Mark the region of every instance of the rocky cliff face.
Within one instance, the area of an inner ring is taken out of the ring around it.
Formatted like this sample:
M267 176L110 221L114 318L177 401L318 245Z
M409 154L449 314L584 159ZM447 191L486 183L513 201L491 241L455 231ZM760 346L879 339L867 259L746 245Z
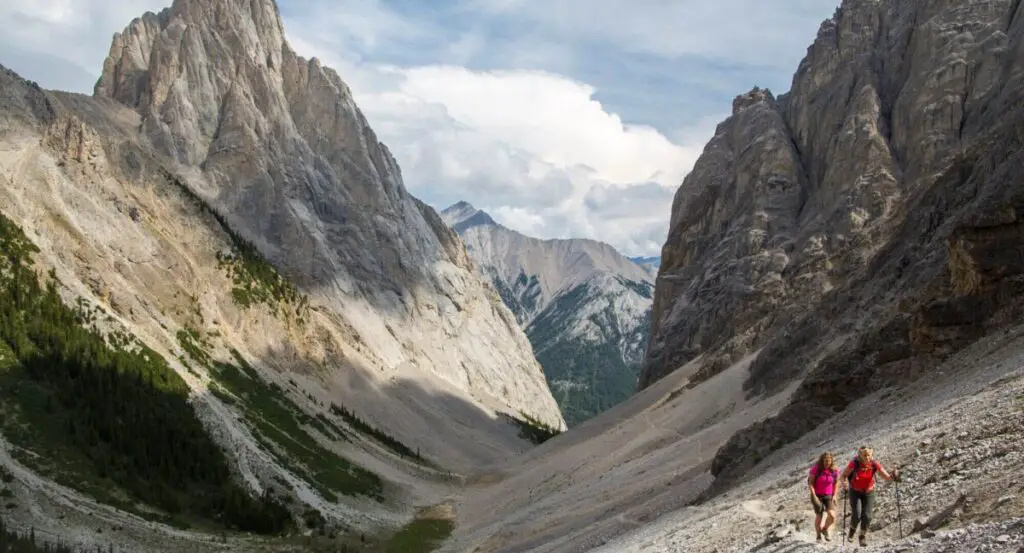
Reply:
M484 276L490 280L524 329L545 372L547 379L569 425L578 424L627 398L635 390L637 368L642 360L649 334L653 281L646 270L615 251L610 245L582 239L542 240L526 236L498 224L486 213L465 202L459 202L440 213L445 222L459 233Z
M299 58L287 45L276 4L270 0L250 2L178 0L167 10L135 20L115 38L94 93L134 109L141 117L141 134L153 148L177 162L190 187L223 214L231 225L299 285L310 290L353 328L383 371L408 362L491 404L525 411L550 425L561 426L561 420L526 341L503 306L477 279L461 242L428 207L411 197L402 184L399 168L385 146L379 142L338 75L318 61Z
M93 97L44 90L0 66L0 316L9 322L0 326L0 468L17 475L13 487L18 510L5 512L17 526L104 550L112 543L94 529L118 527L114 543L128 551L203 550L204 536L138 520L125 510L176 523L201 521L204 527L269 534L295 532L387 535L406 522L418 505L441 503L463 473L533 448L526 434L502 413L558 428L566 427L527 338L496 292L477 274L461 240L433 210L407 193L393 158L378 141L336 72L295 56L285 41L276 5L270 0L178 0L169 9L137 19L115 38ZM31 456L55 460L43 468Z
M803 382L781 414L738 434L719 453L713 466L720 489L781 443L792 440L872 390L920 376L951 353L1018 315L1024 267L1020 261L1022 183L1016 168L1022 160L1021 123L1024 117L1019 91L1024 70L1024 14L1015 0L907 1L847 0L822 27L795 75L791 91L778 98L759 88L735 99L732 116L723 123L676 194L654 300L653 335L640 385L644 387L701 355L693 380L705 379L750 353L757 353L745 387L750 394L776 393L795 380Z

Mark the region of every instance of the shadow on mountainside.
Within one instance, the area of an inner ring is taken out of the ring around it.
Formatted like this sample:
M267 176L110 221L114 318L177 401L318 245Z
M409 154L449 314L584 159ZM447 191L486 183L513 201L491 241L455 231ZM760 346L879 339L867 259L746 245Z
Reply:
M386 512L378 517L393 521L395 512L445 499L459 475L501 462L533 447L519 436L519 427L491 414L489 397L474 405L465 391L445 383L441 377L425 378L427 370L403 365L382 370L371 366L351 366L346 359L328 357L322 365L297 361L294 352L271 345L291 340L284 335L261 341L259 331L288 327L282 322L268 323L270 309L262 305L251 311L232 303L230 282L213 259L214 250L231 243L216 214L205 212L188 201L196 193L182 190L170 166L188 176L189 170L168 163L138 141L138 115L110 101L71 94L46 92L5 70L0 70L0 138L14 147L4 166L13 169L17 182L4 190L5 209L10 208L43 239L49 260L68 281L70 295L82 295L107 308L113 325L122 324L164 352L173 365L177 356L192 356L182 337L195 331L197 344L211 337L217 347L214 360L191 359L178 373L194 384L202 365L219 377L209 392L244 411L251 410L267 437L303 464L320 463L314 469L336 462L316 449L302 433L315 435L319 425L328 437L341 435L315 415L336 421L346 412L434 464L425 466L393 452L400 447L366 430L357 447L337 438L338 456L382 478L385 500L380 508L375 504L379 491L376 480L343 463L310 479L315 490L355 489L357 499L342 498ZM204 420L213 433L224 433L215 426L238 424L235 413L223 409ZM172 292L182 290L189 296L185 314L167 299ZM269 378L265 386L248 374L247 362ZM274 385L308 413L301 414L282 401ZM142 212L131 202L144 197L151 210ZM158 217L171 213L175 218L173 225L160 225ZM245 362L232 357L230 347L243 348ZM58 224L72 239L46 232ZM390 317L391 310L370 308L374 316ZM89 224L58 215L77 213ZM196 400L214 404L207 395L197 394ZM306 282L313 293L320 292L318 283ZM237 444L238 436L226 435L227 444ZM473 347L471 338L461 338L460 344ZM39 174L17 175L26 168ZM232 368L217 366L213 362L232 364ZM180 277L163 280L178 271Z
M201 219L216 234L226 233L241 255L269 265L300 292L311 295L312 303L339 314L336 322L348 328L354 340L360 341L360 333L390 349L406 348L416 352L440 374L459 373L458 362L476 363L475 384L495 398L506 396L501 388L517 386L528 395L547 391L544 378L518 379L496 373L530 369L535 365L526 340L489 282L478 277L459 238L430 207L401 190L397 172L378 182L346 181L322 160L303 167L307 186L298 186L295 175L275 175L274 184L258 205L246 205L237 211L224 195L237 188L252 196L246 175L209 174L204 167L184 167L142 145L137 130L139 114L108 99L65 93L46 93L23 83L24 97L19 106L23 115L42 126L58 117L70 117L67 133L95 130L113 174L126 183L155 182L181 192L207 212ZM349 185L390 193L391 204L363 204L363 197L345 192ZM279 218L282 226L264 228L267 219ZM217 185L209 191L200 189L211 184ZM557 408L551 400L549 412Z
M238 469L229 479L222 457L206 472L221 472L215 487L239 494L238 480L259 481L261 488L274 488L273 497L285 497L296 491L310 506L299 506L299 516L307 525L309 511L326 516L330 534L354 521L368 522L374 540L398 530L394 516L411 516L417 510L449 502L467 473L485 464L498 462L533 446L517 436L519 428L452 393L408 379L376 383L360 368L328 367L326 373L313 366L283 361L281 352L267 351L250 365L243 359L210 359L211 387L191 397L195 413L207 429L195 436L213 452L220 448ZM164 521L161 513L146 516L171 526L153 527L127 513L144 514L150 510L118 500L118 486L108 480L117 468L100 468L86 437L78 442L59 439L64 424L46 424L43 433L16 428L3 429L13 442L55 460L43 464L17 453L22 468L14 467L17 490L13 520L19 528L35 527L42 537L58 538L88 548L113 545L127 550L185 546L192 550L214 550L210 535L192 532L209 530L186 511ZM27 379L12 388L21 403L0 402L0 407L16 408L4 421L9 425L63 416L41 408L47 388ZM158 463L136 476L156 486L167 479ZM118 512L94 505L87 499L60 490L63 484L127 512ZM152 438L137 445L159 444L171 428L158 424L149 426ZM272 517L275 524L282 522L280 509L261 513L257 497L250 516ZM116 402L113 415L140 409L134 402ZM393 439L421 458L395 452ZM338 415L343 407L359 424ZM187 411L184 395L173 398ZM108 534L95 534L95 528L117 530ZM181 531L184 520L193 524L193 530ZM101 426L100 435L119 435ZM19 373L7 372L4 382L15 377ZM250 539L232 534L232 541ZM275 465L291 473L284 476ZM380 502L372 497L381 492Z
M532 444L517 436L518 427L486 411L480 406L468 401L442 380L420 381L411 377L414 371L403 371L382 381L368 376L374 369L353 366L344 362L331 361L331 365L306 372L303 379L308 383L319 388L313 396L328 405L332 402L349 409L372 425L392 434L411 449L420 451L424 457L435 460L442 469L463 474L483 465L499 462L531 448ZM282 366L275 360L281 357L274 352L265 352L262 357L268 365ZM282 376L295 371L284 370Z

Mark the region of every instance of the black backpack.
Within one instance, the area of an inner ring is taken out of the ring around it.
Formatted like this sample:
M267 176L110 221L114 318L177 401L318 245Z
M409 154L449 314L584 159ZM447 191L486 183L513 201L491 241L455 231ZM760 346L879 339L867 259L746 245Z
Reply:
M860 469L860 465L859 456L855 456L852 461L853 465L853 469L847 478L848 482L851 486L855 475ZM878 463L872 459L871 463L872 475L873 479L878 470Z

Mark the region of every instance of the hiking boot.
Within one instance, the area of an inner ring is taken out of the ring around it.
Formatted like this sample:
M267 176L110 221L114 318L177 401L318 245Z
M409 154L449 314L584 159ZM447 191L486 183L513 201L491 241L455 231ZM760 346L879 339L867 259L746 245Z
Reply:
M855 539L856 534L856 530L855 529L850 531L847 537L847 540L852 543Z
M822 536L826 542L830 542L830 531L827 529L822 532Z
M862 548L867 546L866 535L862 533L859 537L859 544Z

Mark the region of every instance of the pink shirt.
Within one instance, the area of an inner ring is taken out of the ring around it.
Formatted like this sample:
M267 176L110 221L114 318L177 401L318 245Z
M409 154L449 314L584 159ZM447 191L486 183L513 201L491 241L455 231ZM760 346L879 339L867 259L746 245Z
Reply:
M814 486L815 494L821 496L829 496L833 495L835 485L838 481L839 473L838 469L828 470L823 471L819 477L818 472L818 465L816 464L810 468L809 474L814 479Z

